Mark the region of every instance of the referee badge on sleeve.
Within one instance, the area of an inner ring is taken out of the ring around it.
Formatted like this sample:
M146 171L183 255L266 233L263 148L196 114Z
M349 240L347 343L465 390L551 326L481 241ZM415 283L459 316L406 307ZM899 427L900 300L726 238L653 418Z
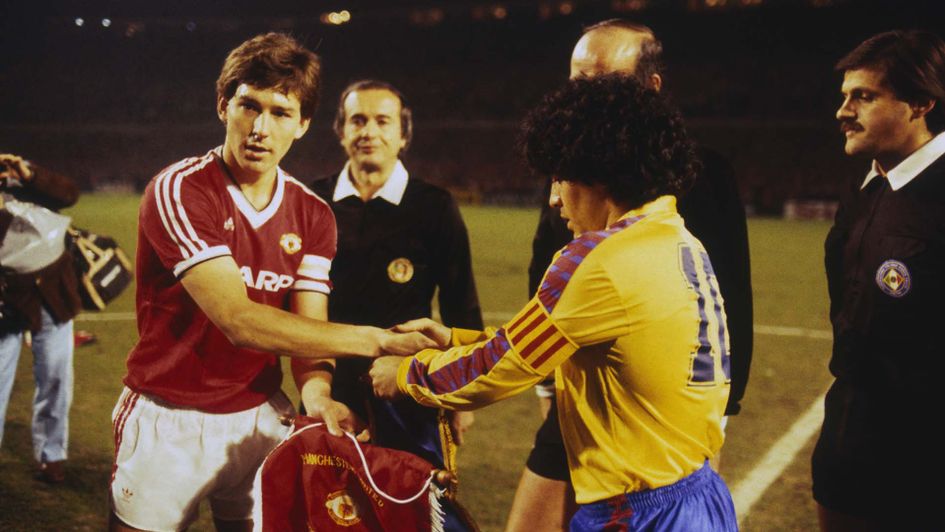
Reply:
M910 291L911 285L911 276L909 271L905 264L899 261L890 259L882 263L878 269L875 276L875 280L878 286L883 292L892 297L899 298L904 296Z
M414 267L409 259L402 257L390 262L387 268L387 272L390 280L396 283L403 284L408 282L412 279L414 272Z

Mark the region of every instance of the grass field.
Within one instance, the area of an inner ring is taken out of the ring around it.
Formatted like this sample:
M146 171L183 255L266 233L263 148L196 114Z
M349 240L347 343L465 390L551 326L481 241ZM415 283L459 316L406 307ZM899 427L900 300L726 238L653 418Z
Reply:
M795 426L825 390L830 380L826 367L830 343L821 246L828 227L827 223L753 219L749 224L752 252L756 334L751 377L741 415L730 419L721 472L735 495L744 531L815 530L816 520L810 496L809 459L811 450L810 417L806 426ZM75 327L95 332L100 341L77 350L75 361L76 378L67 482L54 488L33 480L29 424L32 392L31 355L25 351L21 357L0 455L0 530L103 530L107 510L106 493L112 453L110 413L121 387L125 355L136 340L132 291L128 291L102 315L80 316ZM526 455L539 422L535 397L529 393L479 411L468 443L460 452L461 499L470 509L485 532L501 530ZM470 230L477 283L487 322L496 325L526 301L526 267L538 211L495 207L463 207L463 212ZM130 253L135 245L137 197L89 194L70 212L77 225L115 236ZM206 510L194 530L211 530ZM285 389L292 394L292 385L286 380Z

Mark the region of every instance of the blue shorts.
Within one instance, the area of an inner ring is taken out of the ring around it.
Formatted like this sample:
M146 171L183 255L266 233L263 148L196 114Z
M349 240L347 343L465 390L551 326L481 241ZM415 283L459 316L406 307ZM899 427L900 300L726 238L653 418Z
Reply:
M728 489L723 480L706 464L699 470L673 484L652 490L627 494L580 506L570 523L570 532L629 531L661 531L714 532L737 531L738 527L733 503Z

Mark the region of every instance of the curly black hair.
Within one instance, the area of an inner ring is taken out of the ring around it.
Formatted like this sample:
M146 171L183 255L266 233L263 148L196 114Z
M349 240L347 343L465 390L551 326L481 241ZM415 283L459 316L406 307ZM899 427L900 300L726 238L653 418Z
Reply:
M522 122L519 144L528 166L535 172L555 179L593 185L602 184L614 201L631 209L637 208L662 195L679 195L690 187L699 169L693 146L687 135L680 114L658 93L645 87L632 76L613 74L573 80L545 97Z

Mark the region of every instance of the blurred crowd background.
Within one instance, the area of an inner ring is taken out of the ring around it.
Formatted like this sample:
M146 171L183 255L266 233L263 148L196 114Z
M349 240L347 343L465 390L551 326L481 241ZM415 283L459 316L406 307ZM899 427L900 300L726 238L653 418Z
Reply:
M606 18L624 17L650 25L664 42L664 89L681 108L694 137L732 158L745 204L754 215L781 215L786 205L830 203L850 179L861 179L867 166L842 155L842 139L834 118L841 79L832 66L844 52L875 32L901 27L922 27L945 36L945 8L933 1L788 0L712 0L370 1L313 0L223 1L65 0L44 2L6 2L0 9L0 103L0 146L4 152L19 153L74 177L87 190L140 190L161 167L184 156L201 154L222 142L224 132L215 114L215 79L227 51L249 36L266 31L285 31L301 39L323 58L322 101L310 133L292 149L283 166L304 181L339 169L345 158L330 127L338 96L347 83L362 78L385 79L401 89L413 106L416 130L414 143L406 158L410 172L450 188L461 201L532 205L539 201L542 182L522 170L514 146L518 120L544 93L567 78L569 54L583 27Z

